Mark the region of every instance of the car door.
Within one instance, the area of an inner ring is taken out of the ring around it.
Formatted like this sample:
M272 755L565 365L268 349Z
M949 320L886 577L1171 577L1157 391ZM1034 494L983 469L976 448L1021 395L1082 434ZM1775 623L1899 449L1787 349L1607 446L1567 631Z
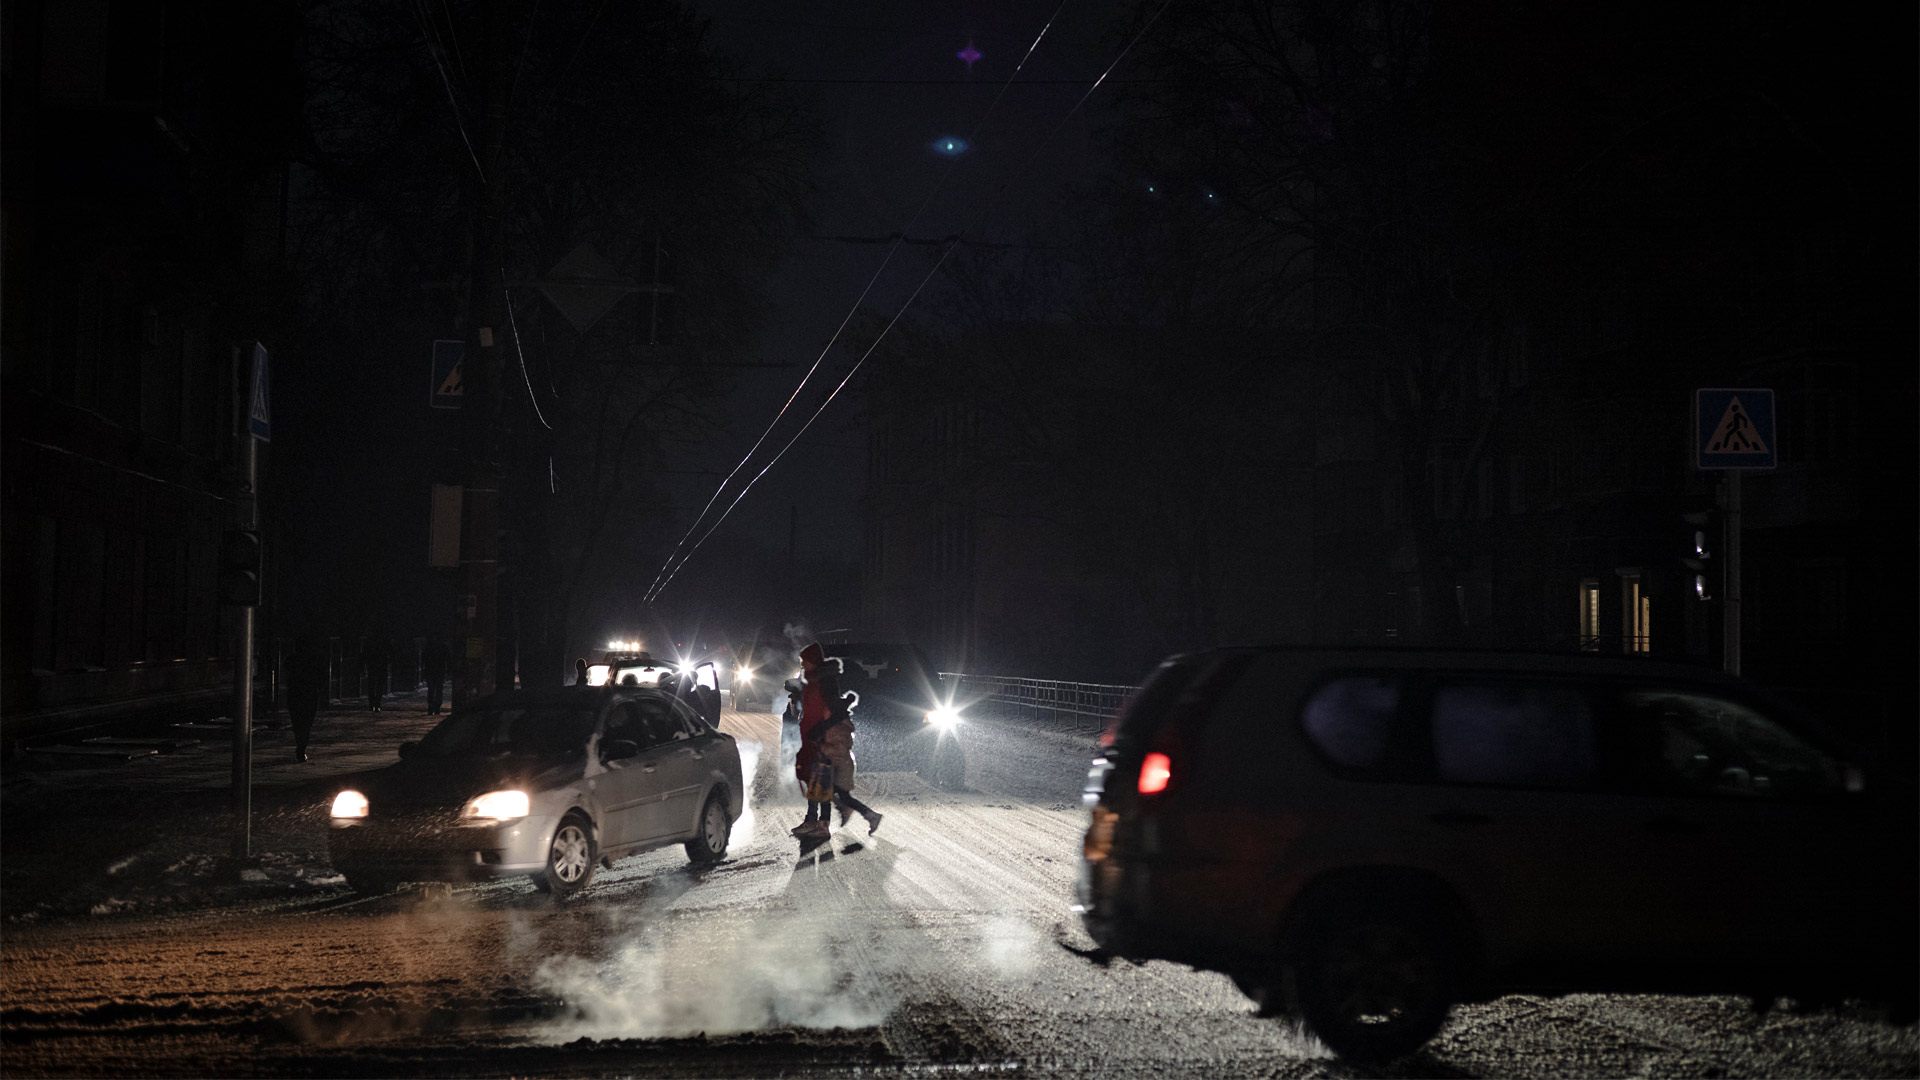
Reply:
M679 837L691 830L710 769L706 761L711 742L707 727L685 702L664 695L639 704L657 741L648 753L657 771L655 776L658 799L655 811L650 818L650 840Z
M716 665L709 660L696 666L693 676L692 701L696 703L696 712L704 725L715 725L719 723L722 710L722 701L719 689L719 675Z
M1828 963L1850 953L1875 884L1864 801L1848 793L1847 767L1779 718L1715 689L1650 686L1622 689L1622 721L1631 733L1637 831L1642 860L1658 875L1660 904L1649 927L1657 930L1668 958L1747 969L1777 963Z
M652 743L652 734L637 701L618 702L608 711L597 750L604 773L594 779L594 789L601 808L601 848L608 849L623 847L648 838L650 825L645 821L658 800L657 765L649 758L647 749ZM639 751L630 755L614 756L614 743L629 742Z
M1523 972L1611 965L1632 938L1647 891L1635 881L1629 806L1604 751L1601 690L1580 680L1505 674L1447 675L1434 677L1425 709L1431 753L1430 772L1406 819L1424 849L1460 887L1479 920L1491 962Z

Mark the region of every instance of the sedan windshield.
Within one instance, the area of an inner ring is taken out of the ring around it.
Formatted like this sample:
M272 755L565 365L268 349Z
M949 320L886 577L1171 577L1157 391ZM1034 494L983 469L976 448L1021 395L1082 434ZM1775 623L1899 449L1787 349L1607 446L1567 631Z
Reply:
M499 706L455 712L421 739L419 753L439 757L519 753L549 756L581 751L594 728L595 711L572 704L536 704Z

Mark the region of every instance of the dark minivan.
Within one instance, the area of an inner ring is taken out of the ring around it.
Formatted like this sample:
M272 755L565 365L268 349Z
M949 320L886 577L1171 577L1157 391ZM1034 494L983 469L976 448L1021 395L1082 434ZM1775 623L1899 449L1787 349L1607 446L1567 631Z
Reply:
M1916 978L1916 859L1910 796L1868 774L1859 755L1790 704L1742 681L1692 667L1592 657L1431 651L1244 647L1173 657L1123 707L1087 780L1091 812L1075 905L1100 948L1119 956L1173 960L1228 973L1268 1013L1300 1017L1335 1052L1361 1061L1398 1057L1424 1044L1443 1024L1451 1005L1515 991L1747 992L1758 1002L1873 997L1911 1016Z

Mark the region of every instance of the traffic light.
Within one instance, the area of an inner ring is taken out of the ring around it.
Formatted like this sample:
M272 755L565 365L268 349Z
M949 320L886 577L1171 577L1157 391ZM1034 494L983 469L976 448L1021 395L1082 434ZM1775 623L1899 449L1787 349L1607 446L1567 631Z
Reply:
M257 607L261 600L260 572L262 563L261 537L258 531L231 527L223 534L218 585L219 600L223 605Z
M1718 592L1716 579L1717 569L1715 560L1721 534L1720 516L1718 511L1701 511L1681 515L1686 526L1685 539L1680 560L1683 566L1691 572L1694 594L1698 600L1713 600Z

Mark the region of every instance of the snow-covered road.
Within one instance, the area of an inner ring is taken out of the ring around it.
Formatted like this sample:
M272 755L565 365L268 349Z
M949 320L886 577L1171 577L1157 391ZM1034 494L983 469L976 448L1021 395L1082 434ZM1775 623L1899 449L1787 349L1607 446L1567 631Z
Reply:
M725 864L694 872L677 847L620 861L577 900L557 907L522 883L354 898L317 867L299 867L307 887L204 894L198 902L8 920L0 950L0 1073L7 1075L885 1075L957 1072L996 1075L1353 1076L1353 1071L1288 1026L1259 1019L1226 978L1160 963L1099 967L1063 947L1088 945L1067 906L1085 816L1074 790L1092 743L1087 732L983 719L968 727L970 791L939 792L907 773L862 774L862 795L887 817L872 840L858 822L804 859L786 833L803 807L777 772L777 723L770 717L729 712L724 725L760 752L756 787ZM1911 1076L1920 1071L1915 1032L1844 1014L1754 1016L1733 998L1513 998L1458 1010L1446 1032L1395 1074L1427 1076ZM324 820L287 806L278 844L297 848Z

